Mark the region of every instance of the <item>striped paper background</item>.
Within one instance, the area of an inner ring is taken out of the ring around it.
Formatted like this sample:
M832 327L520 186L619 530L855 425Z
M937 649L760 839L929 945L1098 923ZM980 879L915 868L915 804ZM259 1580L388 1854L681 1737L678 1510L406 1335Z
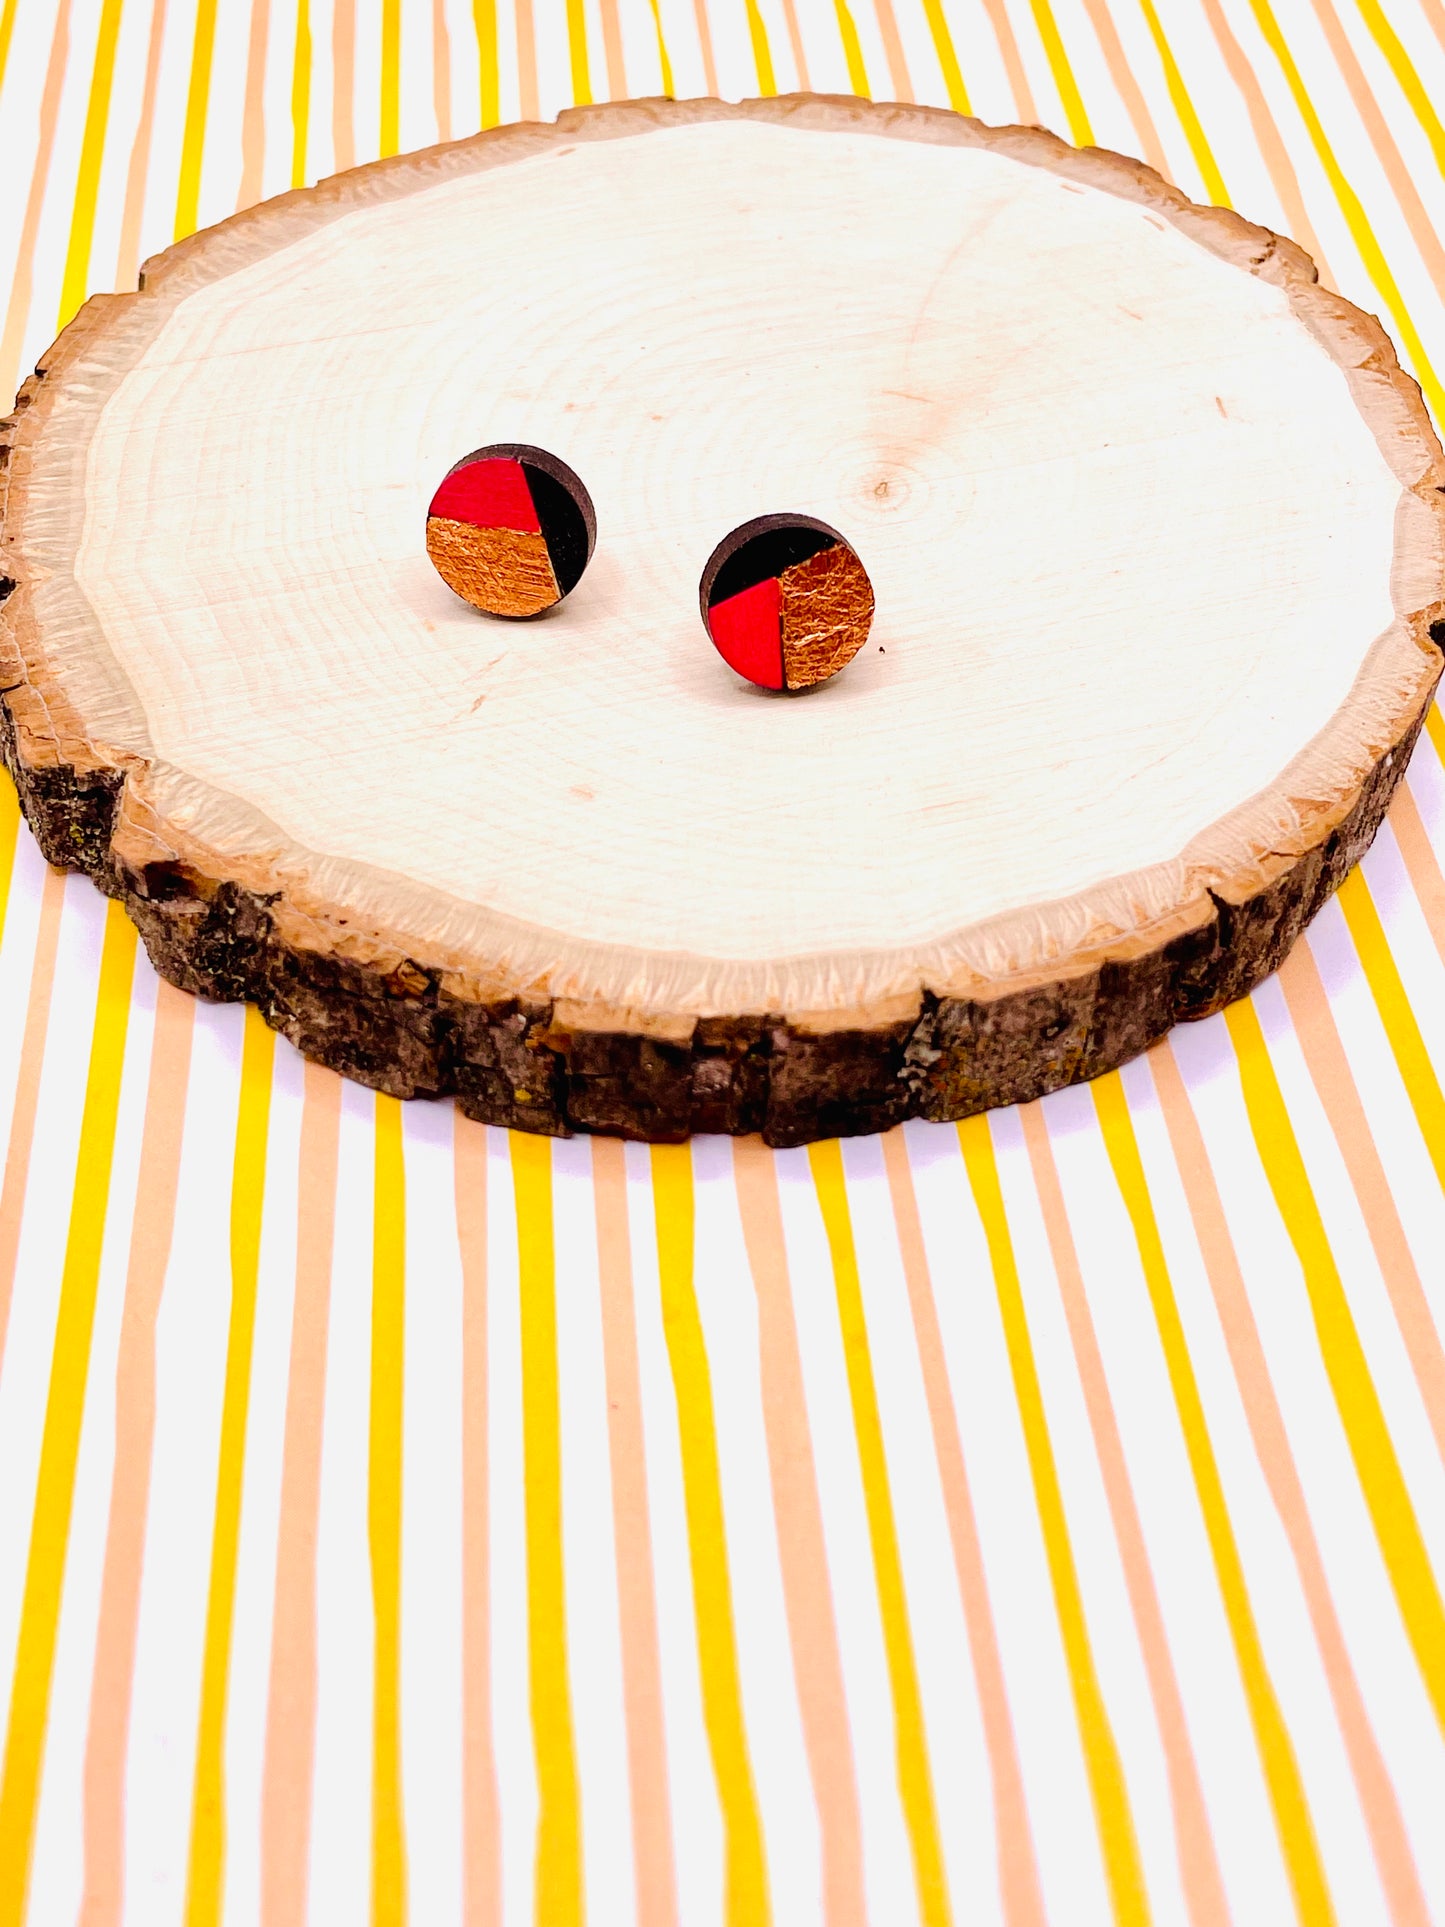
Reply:
M309 1067L242 1010L199 1005L155 980L126 922L85 882L46 871L6 792L0 804L0 1726L0 1927L338 1923L904 1924L1445 1922L1445 807L1445 725L1435 713L1376 847L1274 981L1099 1084L983 1120L773 1154L754 1141L659 1148L507 1137L428 1104L398 1105ZM145 254L260 197L367 158L606 95L850 90L938 103L1140 153L1185 188L1296 235L1349 296L1380 315L1445 418L1445 3L1431 0L257 0L253 0L0 0L0 394L93 288L129 287Z

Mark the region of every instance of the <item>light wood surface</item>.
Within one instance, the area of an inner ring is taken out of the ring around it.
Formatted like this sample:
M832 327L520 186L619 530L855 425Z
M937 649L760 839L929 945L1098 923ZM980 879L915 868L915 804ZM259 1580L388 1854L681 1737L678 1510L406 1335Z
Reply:
M1012 1100L1109 1066L1264 975L1373 834L1439 671L1443 468L1423 406L1375 322L1318 287L1300 250L1225 212L1195 209L1137 162L927 110L804 99L598 108L357 171L212 229L151 264L141 297L97 298L61 340L11 426L3 569L21 585L3 607L12 765L45 846L125 897L163 971L208 995L249 995L308 1051L387 1089L448 1090L496 1121L672 1134L763 1126L777 1142ZM872 636L847 673L795 703L738 684L697 624L697 572L726 529L780 506L824 518L858 549L878 598ZM528 625L489 624L451 597L425 556L425 505L460 443L537 442L576 468L597 506L598 550L571 598Z

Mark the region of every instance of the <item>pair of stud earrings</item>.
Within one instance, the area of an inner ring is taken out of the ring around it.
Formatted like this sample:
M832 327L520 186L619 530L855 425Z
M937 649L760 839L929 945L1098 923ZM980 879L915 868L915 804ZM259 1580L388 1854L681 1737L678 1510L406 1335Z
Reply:
M867 639L875 605L870 581L855 551L837 531L812 516L773 513L735 528L716 546L702 573L698 595L704 627L717 652L737 673L763 688L796 691L824 681L846 666ZM590 495L578 476L559 458L530 445L497 444L474 451L449 469L428 509L426 540L429 557L447 585L467 602L489 614L516 619L538 615L564 598L578 583L596 546L596 521Z

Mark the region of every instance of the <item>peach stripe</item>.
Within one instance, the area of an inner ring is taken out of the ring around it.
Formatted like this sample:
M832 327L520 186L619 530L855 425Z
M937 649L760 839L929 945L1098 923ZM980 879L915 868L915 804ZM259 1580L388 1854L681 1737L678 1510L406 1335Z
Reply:
M11 283L4 325L0 335L0 398L7 398L15 391L22 347L29 318L33 289L34 257L50 168L69 49L70 0L59 0L39 111L36 153Z
M140 244L153 131L158 79L166 22L167 0L154 0L140 110L129 162L116 263L115 286L118 291L129 291L137 284Z
M965 1463L963 1457L904 1132L894 1130L882 1135L881 1145L914 1327L955 1565L969 1641L992 1780L1001 1900L1008 1927L1042 1927L1045 1918L1029 1815Z
M694 10L707 95L715 97L719 95L719 87L707 8L707 0L694 0Z
M44 1058L55 963L64 904L65 874L47 866L44 875L37 933L13 1103L3 1182L0 1186L0 1362L4 1355Z
M467 1927L497 1927L501 1916L498 1786L492 1732L490 1645L487 1285L487 1127L456 1113L454 1124L454 1177L456 1218L463 1277L462 1350L463 1395L462 1424L463 1745L464 1913Z
M536 120L540 118L535 28L531 0L515 0L516 49L518 69L519 103L519 119Z
M1196 1927L1209 1927L1229 1916L1204 1799L1145 1540L1042 1108L1035 1102L1020 1108L1019 1115L1082 1388L1163 1746L1187 1907Z
M1293 162L1258 80L1218 0L1200 0L1210 28L1231 77L1242 96L1256 143L1283 209L1293 238L1310 254L1326 287L1335 287L1320 240L1309 217Z
M648 1501L636 1341L624 1147L619 1141L598 1137L592 1141L593 1180L608 1408L609 1440L633 1835L638 1927L674 1927L677 1910Z
M1445 877L1407 780L1398 787L1389 815L1389 822L1407 872L1442 964L1445 965Z
M195 999L161 980L157 990L148 1088L116 1372L115 1449L84 1768L84 1887L80 1927L109 1927L120 1920L123 1905L125 1768L151 1471L155 1408L155 1329L173 1238L194 1022Z
M1386 120L1330 0L1313 0L1313 7L1354 104L1403 213L1412 236L1438 294L1445 300L1445 248L1425 207L1410 170L1394 140Z
M782 0L784 18L798 79L799 91L811 91L805 50L794 0Z
M889 69L890 80L895 100L912 103L915 98L905 52L898 28L892 0L875 0L875 11Z
M236 206L239 211L254 205L262 196L265 149L265 105L264 94L269 26L270 0L252 0L252 9L244 93L242 132L242 171Z
M1181 1072L1166 1039L1148 1053L1148 1061L1258 1459L1291 1550L1393 1920L1401 1927L1427 1927L1429 1916L1399 1806L1350 1661L1215 1178Z
M617 0L599 0L609 96L614 101L628 99L628 86L625 69L622 38Z
M432 0L433 82L434 111L439 141L447 141L452 138L451 115L451 58L450 39L445 10L445 0Z
M1104 0L1085 0L1086 9L1103 53L1110 75L1135 129L1142 156L1167 180L1173 180L1165 151L1142 90L1130 67L1110 10Z
M858 1806L851 1739L790 1286L775 1163L771 1149L750 1136L733 1142L735 1182L743 1233L758 1305L761 1391L786 1610L803 1727L820 1824L825 1917L830 1927L866 1920Z
M1040 118L1004 0L984 0L984 6L997 41L1020 124L1036 124Z
M1445 50L1445 9L1438 0L1420 0L1421 8L1444 52Z
M1307 942L1298 943L1277 974L1310 1074L1337 1141L1359 1203L1442 1460L1445 1456L1445 1355L1351 1068L1315 961Z
M332 24L333 104L333 144L335 168L339 172L351 167L356 162L354 115L356 0L334 0Z
M310 1062L305 1066L298 1171L296 1269L284 1432L261 1814L261 1917L265 1927L302 1927L306 1914L317 1679L316 1630L316 1544L339 1135L341 1079Z

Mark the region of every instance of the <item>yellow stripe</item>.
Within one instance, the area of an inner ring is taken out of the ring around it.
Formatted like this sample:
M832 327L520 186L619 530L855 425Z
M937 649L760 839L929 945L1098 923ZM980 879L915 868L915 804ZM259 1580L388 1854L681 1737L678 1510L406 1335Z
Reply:
M97 43L82 140L75 196L62 283L59 324L62 329L72 319L86 299L100 177L112 89L116 50L123 0L104 0L97 32Z
M395 155L399 150L400 78L400 0L382 0L379 154L383 158Z
M1317 113L1267 0L1250 0L1262 34L1280 66L1365 267L1384 300L1437 420L1445 419L1445 390L1440 386L1425 348L1361 204L1340 168Z
M1245 1104L1267 1179L1304 1275L1323 1361L1398 1605L1438 1721L1445 1732L1445 1611L1396 1454L1256 1013L1247 1000L1229 1007L1225 1014L1240 1067Z
M1125 1927L1146 1927L1150 1913L1121 1759L1097 1676L1070 1537L988 1123L981 1115L956 1126L973 1195L986 1238L1064 1650L1115 1919Z
M922 1917L927 1927L943 1927L951 1918L913 1648L878 1404L862 1300L841 1149L836 1139L809 1146L809 1160L830 1251L894 1710L897 1769L905 1821L908 1828Z
M759 94L764 97L774 97L777 91L766 28L755 0L746 0L746 14L758 82Z
M115 902L107 904L94 1022L37 1480L0 1792L0 1927L19 1927L24 1918L94 1318L136 950L136 932Z
M400 1656L405 1298L405 1178L401 1105L396 1099L379 1093L375 1099L368 1525L374 1620L374 1689L371 1919L375 1927L403 1927L407 1917L407 1877L401 1777L400 1702Z
M856 96L871 97L866 68L856 26L846 0L834 0L836 14L852 91Z
M658 47L663 93L666 98L675 98L675 86L662 23L659 0L650 0Z
M566 16L570 55L572 84L574 104L581 106L592 103L588 62L585 14L583 0L566 0Z
M955 111L967 115L972 113L969 97L962 77L951 36L940 0L923 0L923 8L943 77L950 104Z
M709 1365L694 1286L694 1190L690 1148L685 1145L651 1147L652 1177L662 1315L676 1402L704 1717L723 1820L725 1847L725 1918L729 1927L765 1927L771 1916L763 1839L743 1716Z
M298 0L291 100L293 143L291 182L294 189L304 186L307 181L312 49L309 15L309 0Z
M179 241L194 232L197 225L202 164L216 22L216 0L198 0L187 106L184 124L176 209L175 238Z
M530 1701L539 1798L536 1851L534 1917L538 1927L579 1927L584 1916L579 1793L570 1695L563 1558L560 1409L557 1345L551 1147L546 1137L512 1133L511 1156L517 1223L520 1310Z
M231 1298L221 1420L190 1835L186 1911L186 1927L216 1927L222 1913L225 1824L224 1745L263 1208L275 1038L256 1010L246 1007L230 1205Z
M3 86L13 31L17 0L6 0L2 11L0 11L0 89Z
M1443 765L1445 765L1445 718L1442 718L1438 704L1432 701L1425 718L1425 729Z
M20 812L17 797L11 781L0 773L0 942L3 938L13 875L14 860L18 843Z
M1227 207L1231 204L1226 186L1181 73L1159 19L1154 0L1138 0L1163 67L1168 94L1195 160L1209 198L1214 204Z
M1362 873L1357 869L1348 876L1338 892L1338 898L1438 1180L1445 1191L1445 1098L1375 905Z
M1359 10L1430 143L1439 169L1445 175L1445 130L1406 50L1376 0L1356 0Z
M500 120L499 72L498 64L496 0L473 0L473 19L479 59L480 125L484 129L498 125ZM653 0L654 10L658 0Z
M1163 1248L1122 1082L1117 1073L1109 1073L1091 1085L1108 1157L1134 1232L1175 1402L1297 1911L1305 1927L1323 1927L1335 1918L1293 1746L1278 1703L1258 1635L1242 1565Z
M1048 0L1031 0L1035 22L1067 119L1072 139L1077 146L1093 145L1091 128L1068 57Z

